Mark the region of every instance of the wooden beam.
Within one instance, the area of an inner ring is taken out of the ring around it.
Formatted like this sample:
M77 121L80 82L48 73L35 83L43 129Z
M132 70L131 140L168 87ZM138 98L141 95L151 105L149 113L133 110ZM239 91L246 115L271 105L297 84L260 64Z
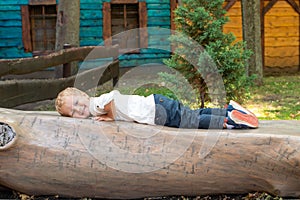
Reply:
M298 14L300 14L300 5L299 5L293 0L287 0L287 1Z
M111 46L112 44L112 32L111 23L112 25L111 18L111 3L109 2L103 2L103 37L105 44L105 46Z
M139 30L140 37L139 35L140 41L140 48L147 48L148 46L148 39L147 22L148 22L146 2L139 2L139 24L140 32Z
M174 21L175 19L175 14L174 12L177 8L177 0L170 0L170 14L171 26L171 30L176 30L176 26Z
M0 81L0 92L1 96L0 103L0 107L4 107L9 108L28 103L55 98L59 92L67 87L76 87L80 89L85 90L93 88L106 82L113 79L115 84L118 79L119 75L119 61L113 61L110 65L92 69L67 78L58 79L54 79L22 80L18 80Z
M8 75L9 74L18 75L30 73L45 69L51 67L74 61L81 61L87 59L107 58L112 57L116 59L119 54L118 50L118 46L105 47L101 46L89 46L87 47L80 47L63 50L56 52L43 56L36 57L30 58L12 59L0 60L0 76Z
M22 39L25 52L32 52L33 48L32 46L30 30L31 30L30 22L29 11L28 6L21 6L22 22Z
M114 4L135 4L139 2L138 0L111 0L111 3Z
M267 5L263 7L263 15L264 15L279 1L277 0L271 0Z
M229 0L223 8L224 9L227 11L229 11L229 9L238 1L236 0L230 0L230 2Z
M5 123L12 127L17 136L14 144L8 149L0 150L1 169L0 169L1 185L29 195L58 195L62 197L81 197L112 199L134 199L146 197L156 197L176 195L184 195L191 196L226 193L235 194L243 194L255 191L262 191L283 197L293 197L298 198L300 194L300 138L299 134L300 124L296 121L262 121L260 128L245 130L208 130L180 129L121 122L96 122L90 119L77 119L57 116L57 113L27 112L12 110L0 109L0 122ZM216 143L207 143L207 137L217 137Z
M247 44L247 48L251 50L253 53L249 60L248 65L248 71L249 75L256 74L257 76L256 83L258 84L262 84L263 72L262 54L261 37L261 29L260 6L260 0L253 0L251 1L247 0L243 0L241 1L242 5L242 15L243 35L243 39Z
M28 4L31 5L55 5L56 4L56 0L29 0Z

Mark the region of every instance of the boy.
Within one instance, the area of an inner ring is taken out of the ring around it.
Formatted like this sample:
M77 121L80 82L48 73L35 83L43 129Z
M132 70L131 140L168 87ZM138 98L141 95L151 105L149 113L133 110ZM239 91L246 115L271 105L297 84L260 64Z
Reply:
M112 121L116 120L129 121L154 125L160 125L181 128L189 128L206 129L210 128L219 129L225 128L229 129L246 128L258 128L258 120L254 114L237 103L232 100L226 109L216 108L209 108L193 110L184 106L178 101L169 99L163 95L153 94L146 97L135 95L122 95L119 91L115 90L97 97L90 97L85 93L73 87L69 87L59 93L55 103L56 109L61 115L70 117L81 118L86 118L93 116L95 120L102 121Z

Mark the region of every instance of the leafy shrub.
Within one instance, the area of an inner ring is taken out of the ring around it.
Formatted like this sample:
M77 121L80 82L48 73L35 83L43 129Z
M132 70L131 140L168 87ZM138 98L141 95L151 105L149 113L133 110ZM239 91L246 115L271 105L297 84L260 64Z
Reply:
M197 95L198 101L201 100L201 107L204 107L204 101L212 101L217 104L222 105L231 99L236 100L241 102L246 98L255 77L247 75L247 61L251 55L250 51L245 49L245 42L235 42L235 36L231 33L223 33L223 26L229 19L225 16L226 12L223 8L223 0L216 0L212 1L202 0L182 0L182 4L175 11L175 21L177 34L172 35L170 39L175 49L171 58L164 61L170 68L174 69L174 73L161 73L162 78L169 84L173 84L174 90L181 90L181 92L174 92L184 94L187 92L185 87L178 87L178 82L177 77L184 76L191 86L194 91ZM189 100L187 95L184 100ZM169 85L168 88L173 87Z

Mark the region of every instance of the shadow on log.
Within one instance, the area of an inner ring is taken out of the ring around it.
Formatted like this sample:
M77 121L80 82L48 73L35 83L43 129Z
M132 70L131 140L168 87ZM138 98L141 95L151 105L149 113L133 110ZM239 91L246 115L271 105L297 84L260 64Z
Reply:
M281 196L300 197L300 126L299 121L262 121L259 129L247 130L207 130L179 129L122 122L98 122L88 119L76 119L58 116L55 112L29 112L6 109L0 109L0 122L9 125L16 134L16 139L10 147L0 150L0 185L31 195L56 195L71 197L121 198L126 199L156 196L185 195L192 196L209 194L240 193L246 193L254 191L263 191ZM0 131L5 132L0 126Z

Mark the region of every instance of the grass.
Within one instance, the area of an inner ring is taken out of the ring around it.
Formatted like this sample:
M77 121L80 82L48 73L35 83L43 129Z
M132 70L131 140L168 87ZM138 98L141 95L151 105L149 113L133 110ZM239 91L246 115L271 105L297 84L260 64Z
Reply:
M243 105L252 111L257 115L260 120L300 120L300 73L293 75L271 76L265 76L263 80L264 84L261 86L256 86L251 89L250 98L243 103ZM143 86L139 88L132 89L129 84L124 87L122 87L121 92L125 94L128 93L142 95L146 96L150 94L156 93L163 94L171 98L176 99L176 96L170 90L166 88L161 86L148 84ZM36 103L34 107L33 105L27 109L34 110L55 110L54 105L54 101L49 101L42 104ZM101 87L99 93L96 95L99 95L105 92L109 92L112 88L110 84L108 84L104 87Z
M245 101L243 105L255 113L260 120L300 120L300 73L293 75L271 76L265 76L263 80L263 86L255 86L251 88L250 98ZM171 98L176 99L176 96L167 88L156 85L146 85L141 87L134 91L134 95L135 94L146 96L150 94L157 93L162 94Z
M271 76L264 77L264 84L261 86L252 87L250 95L252 97L243 104L251 110L257 115L259 119L264 120L300 120L300 73L295 75Z

